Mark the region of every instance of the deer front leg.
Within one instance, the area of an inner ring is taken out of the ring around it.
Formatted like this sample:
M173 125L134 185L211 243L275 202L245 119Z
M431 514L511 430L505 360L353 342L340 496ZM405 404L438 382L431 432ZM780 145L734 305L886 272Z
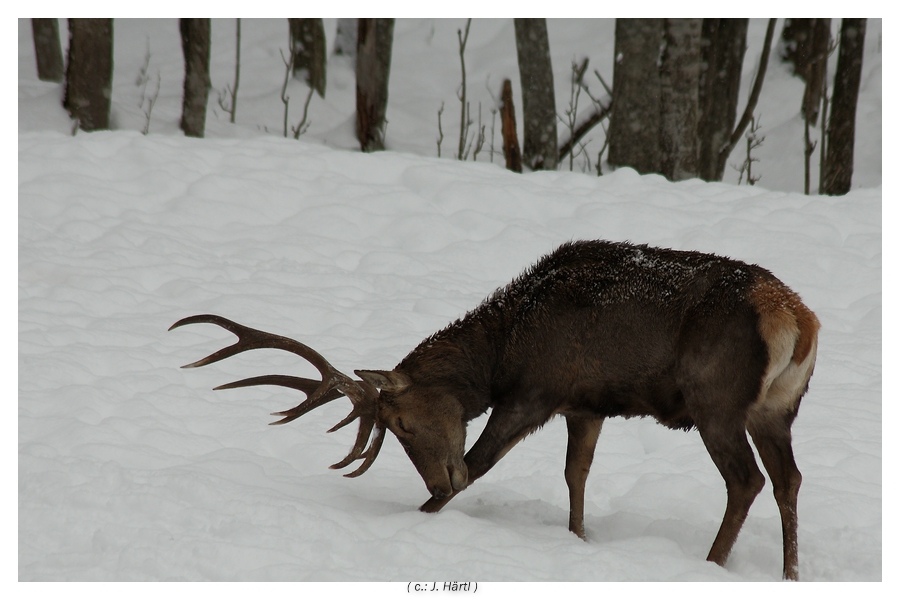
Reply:
M568 442L566 458L565 475L566 482L569 489L570 508L569 515L569 530L585 541L586 535L584 529L584 499L585 485L591 465L596 445L602 426L603 418L593 419L567 416Z
M482 433L464 457L468 472L467 486L485 474L522 439L542 425L550 417L525 410L506 410L495 406ZM443 498L431 498L420 507L421 512L435 513L440 510L462 490L454 490L452 494Z

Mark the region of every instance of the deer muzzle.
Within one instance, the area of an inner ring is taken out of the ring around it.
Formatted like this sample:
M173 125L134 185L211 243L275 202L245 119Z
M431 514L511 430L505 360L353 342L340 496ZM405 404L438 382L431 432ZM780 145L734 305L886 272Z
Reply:
M438 481L430 483L426 482L428 490L431 494L433 499L440 500L466 488L468 484L468 480L467 469L464 462L459 466L451 464L445 466Z
M468 474L466 465L463 462L459 467L449 466L448 469L450 480L453 490L460 491L466 488L468 484Z

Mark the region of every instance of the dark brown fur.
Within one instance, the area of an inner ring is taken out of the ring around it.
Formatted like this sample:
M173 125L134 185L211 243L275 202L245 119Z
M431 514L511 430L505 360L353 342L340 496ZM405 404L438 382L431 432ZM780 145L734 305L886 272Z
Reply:
M411 382L399 392L383 392L379 418L412 452L417 452L417 427L432 426L436 419L453 419L444 407L460 407L462 422L440 438L461 448L467 421L491 409L485 430L462 460L445 449L429 452L429 460L443 461L444 468L419 469L433 497L421 509L435 512L464 487L486 473L514 444L558 414L566 417L569 437L565 475L570 489L570 529L582 538L584 485L602 422L606 417L652 417L667 427L686 430L696 427L725 480L729 498L724 521L708 558L723 565L751 504L764 482L746 438L751 407L760 406L750 434L775 448L762 459L772 477L800 482L790 447L790 424L812 371L812 364L790 383L786 402L767 405L766 373L782 368L778 354L786 349L797 366L815 349L818 321L794 293L763 268L718 256L607 242L578 242L563 245L463 318L425 340L393 369ZM796 514L796 491L781 493L791 485L775 483L782 514ZM797 578L796 543L786 541L784 577ZM796 540L796 520L787 519L785 537ZM465 486L451 482L453 472L466 469ZM425 402L433 414L419 423ZM396 425L402 418L406 432Z

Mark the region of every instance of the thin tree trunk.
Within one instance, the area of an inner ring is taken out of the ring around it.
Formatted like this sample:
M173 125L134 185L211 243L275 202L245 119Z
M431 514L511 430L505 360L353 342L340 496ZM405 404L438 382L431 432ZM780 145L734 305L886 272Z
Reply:
M356 132L362 150L366 152L385 149L384 145L386 121L385 117L388 98L388 86L390 71L394 23L394 19L358 19L358 33L356 75Z
M842 22L839 54L832 101L831 115L828 126L828 149L824 167L825 173L822 193L833 195L841 195L849 192L852 178L856 112L858 95L860 85L866 27L866 19L854 19L844 18Z
M811 42L813 31L814 19L806 18L799 19L795 18L786 18L784 24L778 47L778 53L782 61L790 63L793 68L794 75L805 78L810 61Z
M663 19L623 19L616 19L615 32L615 57L613 81L613 100L609 128L609 144L608 161L610 165L632 167L640 173L658 173L660 169L659 142L660 116L660 80L658 64L660 48L663 42Z
M109 128L109 120L113 70L113 19L69 19L69 30L70 34L64 105L72 118L77 120L80 128L85 131L90 131Z
M775 27L777 19L771 18L769 22L757 72L746 106L741 118L726 145L719 153L720 181L724 170L727 159L734 148L743 135L747 127L753 120L753 114L760 94L767 69Z
M59 34L59 26L58 19L36 18L32 20L33 38L39 79L43 81L62 82L64 74L64 67Z
M822 99L831 37L830 36L831 19L813 19L812 36L810 43L808 62L803 77L806 82L806 87L803 100L802 113L809 122L814 125L817 121Z
M822 84L824 77L824 64L823 57L827 58L828 44L830 36L830 19L785 19L779 47L779 53L783 61L791 63L795 74L807 83L801 107L801 114L812 123L816 122L821 98Z
M231 95L230 118L230 123L235 123L236 107L236 101L239 87L240 77L240 64L241 34L241 18L236 18L236 54L235 67L234 86Z
M347 56L351 58L355 58L358 35L358 19L338 18L336 35L333 50L333 54Z
M501 116L501 130L503 142L503 150L507 169L518 173L522 173L522 164L517 135L517 131L515 113L510 79L505 79L503 83L500 108Z
M558 161L557 122L552 67L550 59L549 43L545 19L515 19L514 23L523 101L524 140L522 154L523 162L533 170L555 170Z
M674 182L698 176L699 145L697 136L698 122L701 19L666 19L664 24L665 34L665 47L662 54L660 72L660 106L661 116L660 137L661 173Z
M703 19L701 39L701 65L699 87L699 117L698 121L699 155L699 176L706 181L721 181L724 174L724 161L719 160L720 151L726 146L735 124L743 61L746 50L746 38L749 19Z
M325 98L326 78L326 56L324 27L322 18L311 18L307 19L289 19L290 35L294 57L293 66L293 76L298 79L303 78L310 87L316 90L320 97Z
M205 131L205 121L209 90L211 86L209 73L210 53L210 19L181 19L179 24L185 63L185 72L182 115L180 126L187 136L203 138Z
M459 97L461 104L460 131L458 145L457 160L465 160L465 147L468 136L468 132L470 123L469 117L469 109L466 94L467 90L466 85L466 75L464 53L470 29L471 21L470 17L466 24L465 32L463 35L462 30L458 30L459 49L459 53L461 65L461 83Z

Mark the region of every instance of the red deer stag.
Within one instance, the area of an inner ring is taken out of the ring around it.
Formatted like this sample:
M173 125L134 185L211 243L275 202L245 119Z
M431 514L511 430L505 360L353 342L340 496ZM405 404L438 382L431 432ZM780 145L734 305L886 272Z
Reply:
M349 477L361 475L375 460L387 429L396 436L432 494L420 510L433 513L491 469L515 444L556 415L565 416L569 435L564 475L570 494L569 530L584 539L584 487L604 418L650 416L667 427L686 430L696 427L726 485L728 505L707 559L724 566L751 505L765 483L747 438L749 432L772 482L783 526L783 576L789 580L798 578L797 498L801 477L791 450L791 427L814 368L819 321L795 293L764 268L714 255L599 241L565 243L459 320L424 340L391 371L356 371L358 381L339 372L314 350L295 340L252 329L214 315L191 316L173 324L214 323L239 336L238 342L186 367L199 367L256 347L289 350L312 363L322 375L322 381L283 375L252 377L216 389L268 384L292 387L307 394L305 402L278 414L284 424L338 397L348 396L353 410L333 431L359 418L359 432L350 454L332 468L343 468L359 458L364 461ZM464 454L467 422L491 409L484 432Z

